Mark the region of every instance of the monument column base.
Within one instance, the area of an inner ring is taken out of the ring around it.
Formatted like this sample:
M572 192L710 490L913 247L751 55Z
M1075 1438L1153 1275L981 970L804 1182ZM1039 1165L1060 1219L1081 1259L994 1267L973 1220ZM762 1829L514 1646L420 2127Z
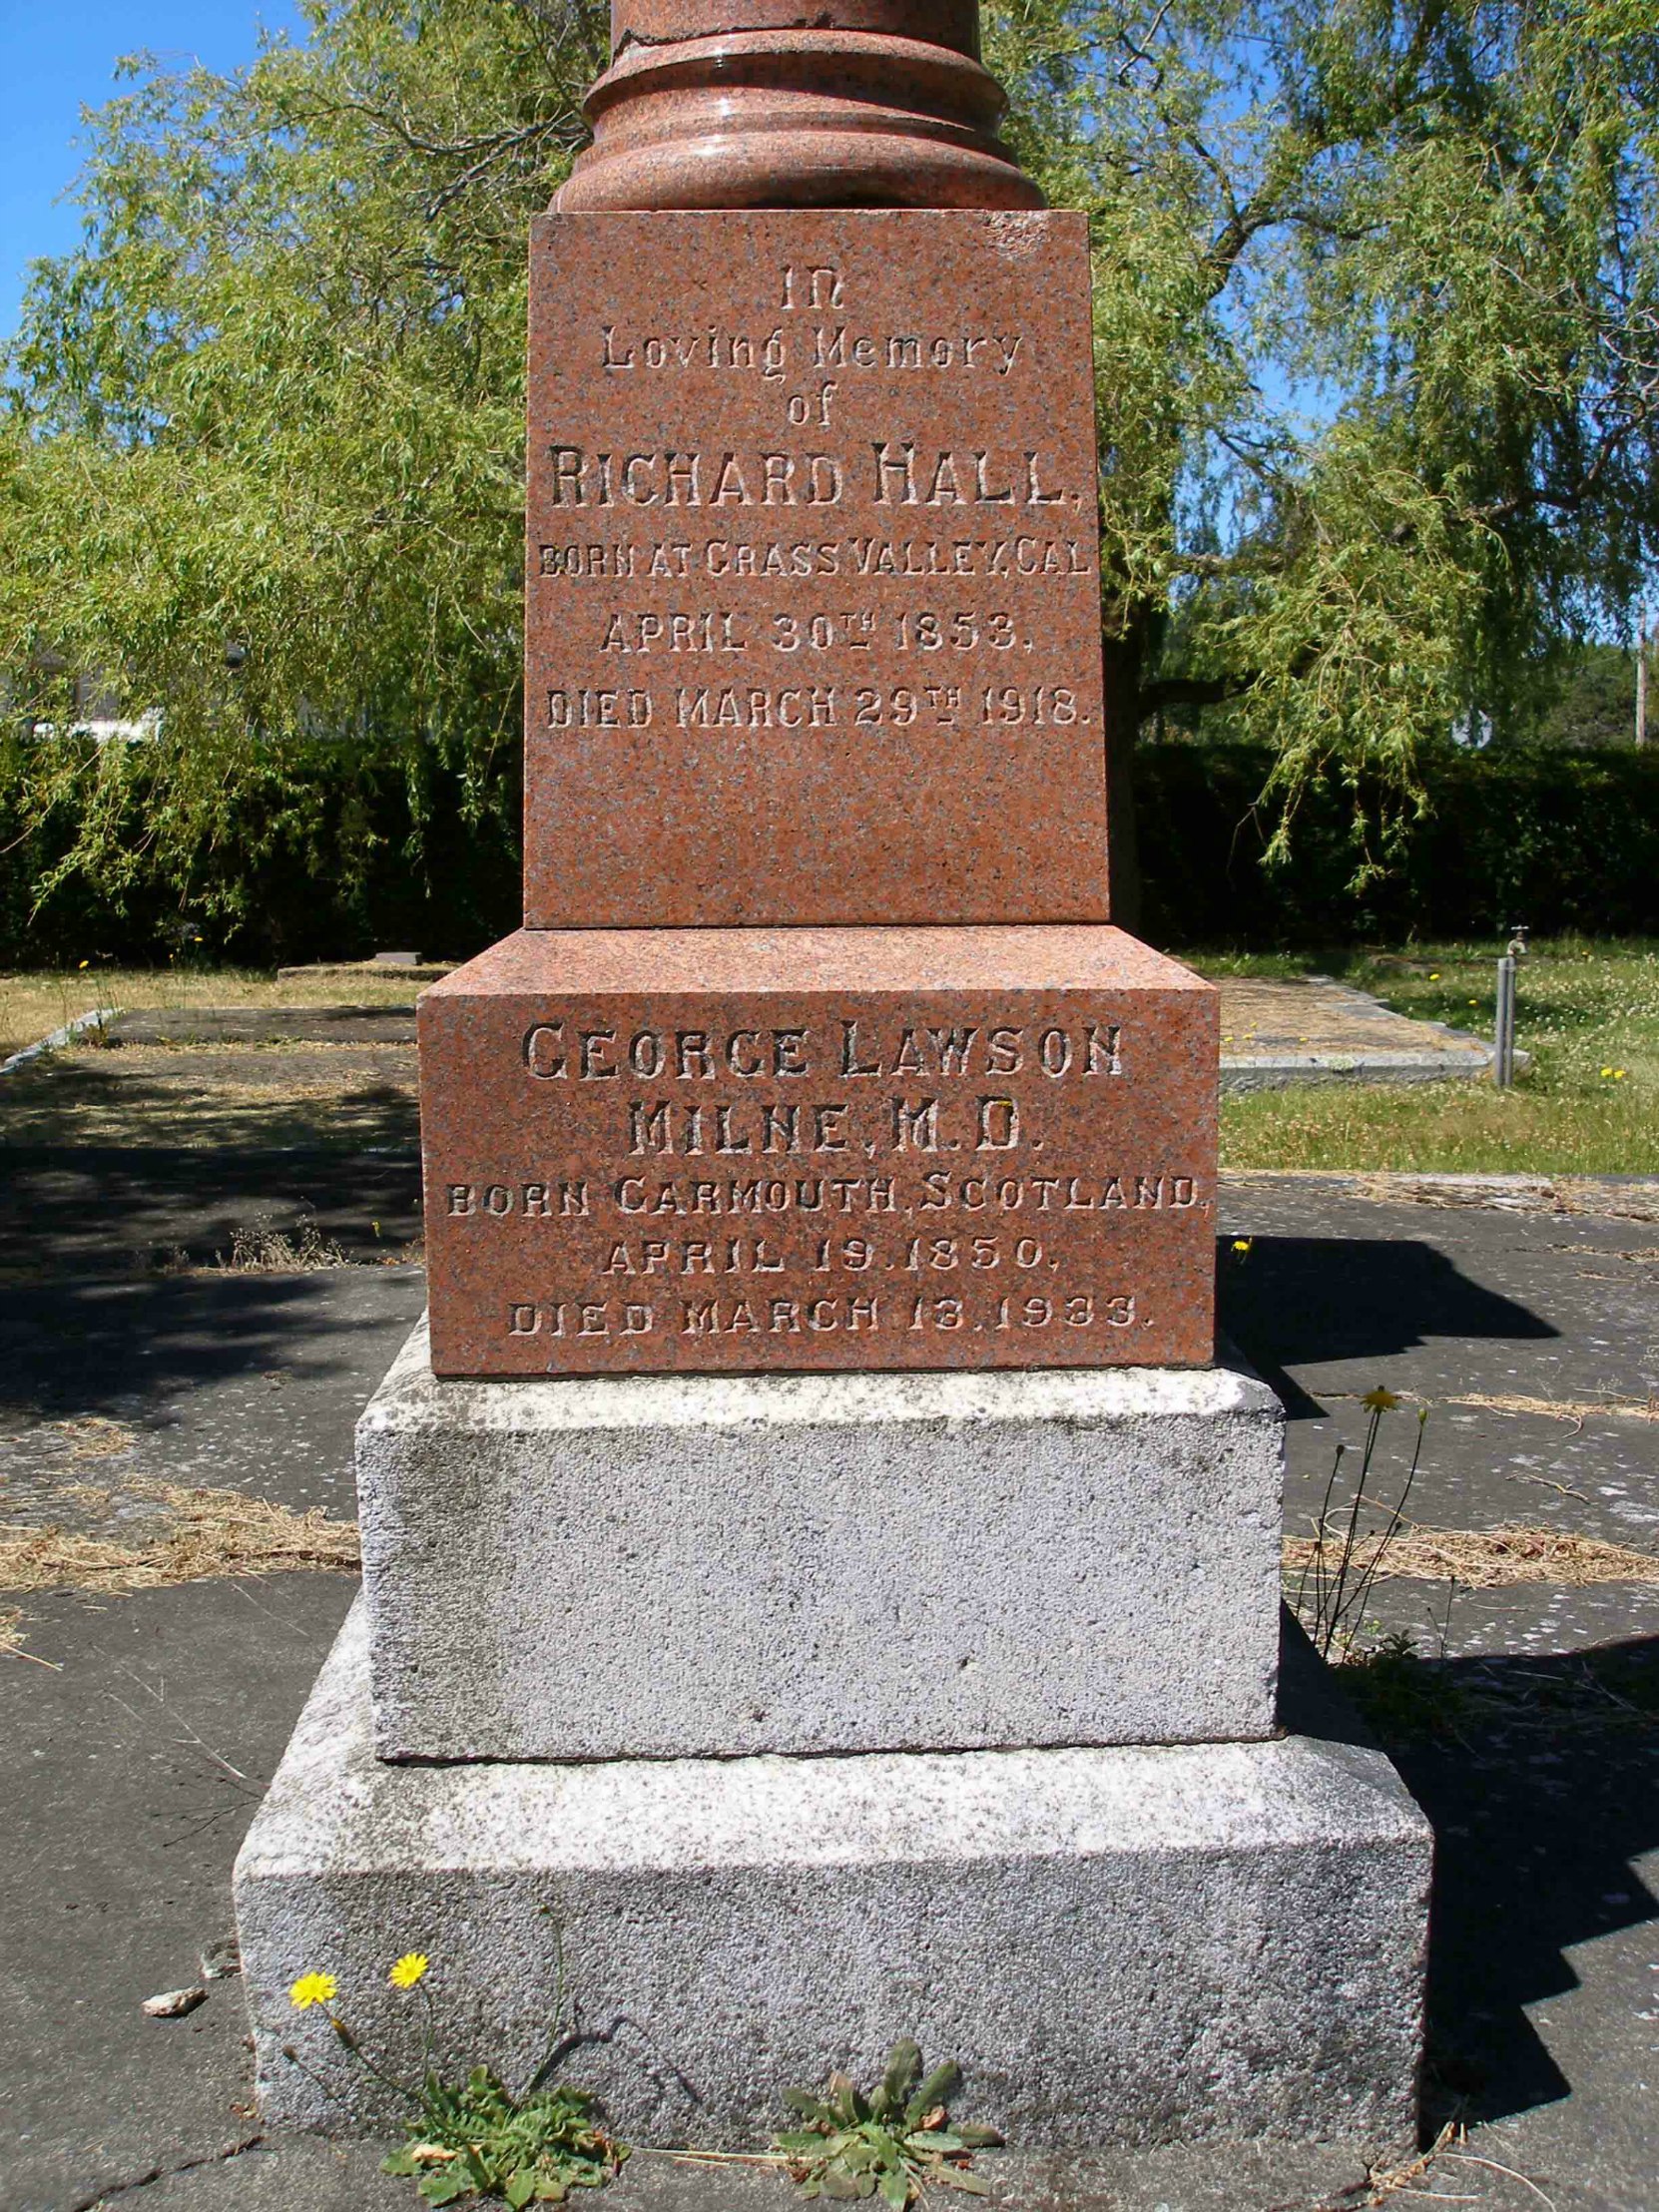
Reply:
M774 1376L673 1375L481 1382L434 1379L423 1326L415 1330L358 1423L357 1465L377 1751L385 1759L583 1760L1187 1742L1265 1738L1275 1729L1283 1442L1281 1406L1266 1384L1242 1368Z
M285 1989L304 1970L334 1975L337 2007L374 2059L394 2074L418 2069L420 2005L386 1984L389 1961L410 1946L426 1950L449 2065L490 2064L521 2085L546 2053L563 2000L578 2029L562 2075L595 2088L624 2140L745 2145L779 2125L783 2087L821 2082L831 2065L870 2079L901 2033L963 2064L974 2114L1031 2148L1261 2137L1398 2147L1413 2127L1430 1832L1387 1762L1293 1684L1282 1738L1253 1744L548 1765L386 1766L372 1753L365 1614L358 1605L325 1668L237 1863L236 1898L266 2123L344 2131L392 2126L400 2114L316 2012L295 2015Z

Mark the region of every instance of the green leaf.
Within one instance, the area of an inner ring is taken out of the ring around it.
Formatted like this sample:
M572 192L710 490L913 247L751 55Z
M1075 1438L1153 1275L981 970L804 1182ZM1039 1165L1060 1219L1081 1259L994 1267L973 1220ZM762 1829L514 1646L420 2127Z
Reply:
M855 2178L837 2167L831 2166L825 2169L819 2180L823 2195L840 2201L855 2199L859 2193Z
M902 2212L909 2199L911 2183L909 2174L901 2167L897 2170L883 2173L879 2183L880 2193L892 2212Z
M831 2073L829 2083L829 2106L833 2117L845 2126L856 2125L868 2116L867 2107L851 2078L837 2071Z
M441 2170L427 2173L418 2184L418 2192L430 2203L436 2205L448 2204L471 2192L473 2183L465 2172L453 2166Z
M381 2162L380 2170L386 2174L405 2177L418 2174L421 2169L406 2147L388 2154Z
M905 2116L907 2123L913 2127L932 2109L947 2102L961 2080L960 2068L953 2060L946 2060L927 2076L910 2100Z
M900 2110L913 2089L920 2075L921 2055L917 2043L911 2038L901 2038L892 2048L877 2096L872 2105L881 2116Z
M990 2193L990 2184L977 2174L941 2162L931 2173L931 2178L963 2192L982 2195Z
M967 2149L993 2148L1003 2146L1004 2138L1000 2131L991 2126L974 2123L964 2123L953 2126L953 2132Z

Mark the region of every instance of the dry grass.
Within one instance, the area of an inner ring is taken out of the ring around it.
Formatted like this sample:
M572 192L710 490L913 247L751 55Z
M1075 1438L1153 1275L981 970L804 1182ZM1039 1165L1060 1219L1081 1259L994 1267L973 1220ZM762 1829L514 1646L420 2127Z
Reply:
M93 962L84 968L0 974L0 1059L37 1040L98 1006L188 1012L209 1007L265 1007L319 1004L401 1005L409 1003L420 984L396 970L356 972L348 978L288 978L279 983L269 973L232 969L125 969Z
M1538 1583L1583 1585L1610 1582L1659 1582L1659 1557L1613 1543L1548 1528L1514 1525L1472 1532L1405 1525L1393 1531L1357 1535L1350 1554L1350 1572L1357 1578L1455 1581L1466 1589L1488 1589ZM1321 1553L1320 1538L1287 1537L1283 1548L1286 1573L1301 1575L1314 1567ZM1324 1550L1328 1558L1334 1545L1328 1536Z
M1659 1403L1652 1399L1561 1400L1509 1394L1463 1393L1446 1397L1444 1403L1518 1414L1536 1414L1574 1422L1581 1427L1587 1419L1598 1417L1659 1421Z
M57 1526L0 1525L0 1590L28 1593L64 1588L117 1593L207 1579L290 1571L342 1571L359 1565L356 1524L331 1519L319 1508L296 1514L281 1505L233 1490L211 1487L187 1488L165 1482L131 1482L123 1485L123 1497L144 1500L158 1507L158 1532L147 1542L137 1546ZM91 1506L109 1502L103 1493L81 1492L76 1502Z
M313 1272L348 1267L349 1260L337 1241L324 1237L312 1221L301 1222L295 1239L270 1220L235 1229L230 1256L217 1255L211 1272L248 1274Z
M60 1443L63 1456L76 1461L100 1459L124 1453L132 1448L137 1440L136 1432L127 1424L101 1415L94 1414L69 1417L42 1424L45 1432Z

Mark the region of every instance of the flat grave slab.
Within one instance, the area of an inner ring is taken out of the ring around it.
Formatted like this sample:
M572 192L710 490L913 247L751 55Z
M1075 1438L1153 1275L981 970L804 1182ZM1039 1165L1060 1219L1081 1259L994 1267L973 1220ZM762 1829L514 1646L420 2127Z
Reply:
M1224 978L1222 982L1221 1087L1227 1093L1336 1082L1389 1083L1478 1078L1489 1074L1495 1053L1490 1042L1444 1024L1400 1016L1374 996L1325 976L1314 975L1293 979ZM1529 1055L1517 1053L1517 1068L1529 1065Z

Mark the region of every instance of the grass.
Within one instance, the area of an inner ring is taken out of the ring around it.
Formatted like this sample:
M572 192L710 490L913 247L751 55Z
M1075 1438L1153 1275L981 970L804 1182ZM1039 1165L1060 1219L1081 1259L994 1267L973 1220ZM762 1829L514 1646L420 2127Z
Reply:
M1521 963L1517 1038L1534 1065L1511 1092L1499 1092L1486 1082L1306 1086L1225 1099L1222 1112L1222 1161L1228 1170L1281 1169L1659 1176L1659 942L1565 937L1540 941ZM317 1003L407 1004L418 985L396 973L278 982L269 973L229 969L134 970L92 965L83 970L0 975L0 1057L99 1005L174 1009ZM1319 970L1374 993L1402 1015L1491 1035L1497 939L1484 942L1301 955L1197 953L1192 962L1210 976L1288 977Z
M1538 1526L1510 1525L1477 1532L1402 1523L1394 1531L1369 1530L1356 1535L1348 1554L1354 1580L1368 1589L1372 1581L1391 1579L1454 1581L1463 1589L1489 1589L1537 1583L1580 1586L1595 1583L1659 1583L1659 1556L1599 1539ZM1284 1565L1288 1579L1317 1568L1323 1551L1320 1537L1288 1537L1283 1542Z
M208 1007L261 1007L323 1004L397 1005L410 1003L421 985L393 968L381 976L366 971L346 979L305 978L277 981L273 973L234 968L212 969L186 965L157 969L134 969L89 962L85 967L59 971L39 970L0 974L0 1058L39 1040L83 1013L101 1007L186 1011Z
M134 1478L120 1485L121 1501L148 1505L155 1515L154 1532L146 1542L124 1542L52 1525L0 1524L0 1591L20 1594L68 1587L109 1594L224 1577L254 1576L284 1571L355 1571L359 1560L356 1524L334 1520L318 1507L299 1514L274 1502L225 1488L183 1486ZM64 1494L69 1504L97 1513L107 1513L114 1493L71 1486Z
M1517 994L1517 1043L1534 1058L1530 1071L1507 1093L1483 1081L1405 1085L1307 1086L1226 1098L1222 1108L1222 1165L1231 1170L1272 1169L1558 1174L1659 1174L1659 942L1566 937L1541 941L1521 961ZM1358 950L1304 957L1218 953L1186 955L1207 975L1289 976L1318 970L1374 994L1400 1014L1491 1035L1498 939L1485 942L1416 947L1397 953Z

